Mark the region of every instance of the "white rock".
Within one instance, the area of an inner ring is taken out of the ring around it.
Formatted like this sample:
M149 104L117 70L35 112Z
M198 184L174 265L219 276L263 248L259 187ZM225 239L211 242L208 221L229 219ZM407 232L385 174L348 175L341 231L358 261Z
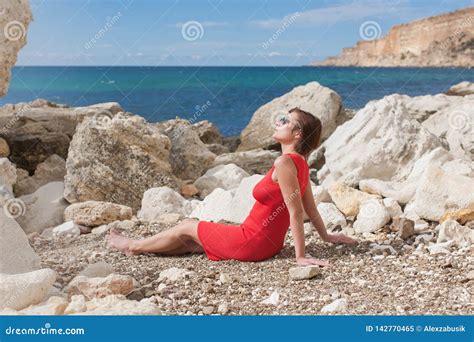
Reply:
M86 311L73 313L76 315L159 315L161 312L157 305L151 302L148 298L138 301L128 300L124 295L110 295L103 298L95 298L86 302Z
M6 215L3 208L0 208L0 249L1 253L0 264L0 273L12 274L29 272L39 269L41 264L39 256L34 251L29 244L27 237L25 233L14 219Z
M25 208L24 215L18 217L16 220L27 234L29 233L36 232L40 233L46 228L56 226L64 222L63 217L64 211L68 204L63 198L64 184L61 182L53 182L42 186L32 194L19 197L19 200L23 201Z
M341 182L335 182L330 187L328 191L333 201L336 206L344 215L347 219L351 220L358 215L360 208L361 204L366 201L372 199L376 199L380 198L380 196L367 193L353 188L346 185Z
M299 280L310 279L314 277L319 274L320 274L320 267L315 265L309 265L311 266L295 267L290 268L289 273L290 279L295 280Z
M210 169L202 176L197 179L194 184L200 191L201 197L205 197L215 189L220 188L227 190L235 188L239 185L243 178L250 176L246 171L236 165L232 163L225 165L219 165L214 167Z
M438 243L428 246L428 250L431 255L442 254L449 254L451 253L450 248L454 245L454 241L450 240L449 241Z
M79 313L83 312L87 310L86 301L85 297L82 295L73 295L70 302L66 308L64 312L66 314L72 314Z
M62 315L69 303L65 298L58 296L52 296L45 301L36 305L32 305L22 310L17 312L17 314L22 315L31 315L35 316L42 315L49 315L47 316L56 315Z
M343 298L338 298L340 299L337 299L331 303L325 306L321 309L321 313L333 313L345 311L347 307L347 300Z
M138 218L151 222L156 221L160 221L160 216L170 213L177 213L181 215L185 215L185 203L188 201L182 197L179 193L168 187L158 187L149 189L144 194L142 200L141 208L138 214Z
M474 229L468 228L470 227L463 226L456 221L452 220L445 220L442 224L438 226L439 230L437 242L438 243L444 242L452 240L454 244L460 247L467 247L471 246L474 242Z
M337 208L333 203L319 203L317 206L318 211L320 214L326 228L331 229L338 225L343 226L347 224L346 220L344 216Z
M192 276L196 273L194 271L190 271L188 270L175 267L174 267L167 269L160 272L159 276L158 281L162 281L166 279L170 281L175 281L188 277Z
M242 223L249 214L251 209L255 203L255 199L252 194L253 189L255 186L264 176L260 175L253 175L243 179L237 189L225 190L218 188L216 189L204 199L200 205L190 214L191 217L195 217L200 220L213 221L218 221L223 219L231 222Z
M79 226L72 221L68 221L66 222L53 228L53 235L54 235L58 237L64 236L75 237L79 236L81 232Z
M464 81L452 86L451 86L447 92L447 95L458 96L463 96L470 95L474 94L474 83L468 81Z
M56 273L50 269L43 269L30 272L12 275L6 274L0 274L0 309L8 308L16 310L20 310L30 305L39 303L44 300L56 279Z
M339 126L336 130L323 144L326 148L325 154L326 164L332 176L336 180L344 176L352 178L354 182L373 178L388 181L404 181L410 173L415 162L426 153L441 145L440 140L419 124L410 114L405 105L403 96L395 94L376 101L371 101L362 109L358 111L352 119Z
M474 179L459 175L448 174L438 167L433 166L429 166L424 173L421 178L415 194L412 206L413 210L421 218L433 221L438 221L448 211L458 210L468 208L474 206Z
M277 306L279 303L280 296L278 292L276 291L277 290L273 291L271 295L267 298L264 300L260 302L263 304L272 305Z
M391 198L384 198L383 200L383 204L387 210L392 220L393 219L399 217L403 214L401 207L395 199Z
M384 205L382 201L376 199L373 199L362 202L359 213L355 222L354 223L354 228L357 233L367 233L374 232L381 228L390 221L390 216L389 212Z

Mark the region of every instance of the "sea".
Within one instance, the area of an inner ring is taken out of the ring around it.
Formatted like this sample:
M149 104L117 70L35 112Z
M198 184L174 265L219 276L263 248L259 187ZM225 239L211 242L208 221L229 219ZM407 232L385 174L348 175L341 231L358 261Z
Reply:
M315 80L340 94L344 107L356 109L364 107L369 101L394 93L405 94L410 96L443 93L451 86L465 80L474 82L474 68L393 68L323 67L212 67L114 66L17 66L12 69L12 76L9 90L6 96L0 99L0 104L24 102L40 98L72 106L84 106L104 102L118 101L125 110L143 116L148 122L156 122L179 117L193 122L208 120L216 124L223 136L238 135L250 120L254 112L262 105L288 92L295 87Z

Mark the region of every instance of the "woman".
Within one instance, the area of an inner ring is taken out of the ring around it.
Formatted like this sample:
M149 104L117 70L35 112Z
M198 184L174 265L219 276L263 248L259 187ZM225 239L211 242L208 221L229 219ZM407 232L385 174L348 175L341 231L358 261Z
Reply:
M233 259L243 261L258 261L267 259L279 253L283 247L286 234L290 226L295 245L296 261L298 265L312 265L329 266L328 262L305 256L304 219L304 210L322 239L327 242L352 244L358 241L344 235L328 233L317 210L309 181L309 169L306 159L319 144L322 128L321 121L311 114L295 107L275 122L274 139L281 144L282 155L276 159L272 167L265 176L252 190L256 201L249 215L241 225L228 225L194 219L186 219L174 227L145 239L133 240L121 235L115 230L111 230L107 238L109 245L129 255L145 253L156 253L174 255L196 252L205 253L210 260L220 260Z

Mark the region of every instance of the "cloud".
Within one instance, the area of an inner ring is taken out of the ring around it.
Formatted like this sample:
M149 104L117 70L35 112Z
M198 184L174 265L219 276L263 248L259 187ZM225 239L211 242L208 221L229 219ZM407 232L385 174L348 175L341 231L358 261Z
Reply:
M264 29L276 29L280 27L286 18L294 16L296 17L294 24L300 26L311 26L315 27L327 24L334 24L338 22L349 21L356 21L365 18L383 15L384 17L391 16L400 17L401 13L411 10L407 5L406 0L395 0L383 1L368 0L339 4L326 7L291 13L282 18L276 18L265 20L260 20L250 21L251 24Z

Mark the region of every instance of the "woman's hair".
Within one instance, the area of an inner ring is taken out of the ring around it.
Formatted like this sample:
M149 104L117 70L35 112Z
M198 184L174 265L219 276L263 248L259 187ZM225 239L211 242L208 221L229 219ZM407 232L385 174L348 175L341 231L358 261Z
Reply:
M322 124L320 120L315 116L310 113L296 107L288 111L291 113L298 113L297 121L301 130L302 138L295 146L296 151L307 158L312 151L319 147L322 129Z

